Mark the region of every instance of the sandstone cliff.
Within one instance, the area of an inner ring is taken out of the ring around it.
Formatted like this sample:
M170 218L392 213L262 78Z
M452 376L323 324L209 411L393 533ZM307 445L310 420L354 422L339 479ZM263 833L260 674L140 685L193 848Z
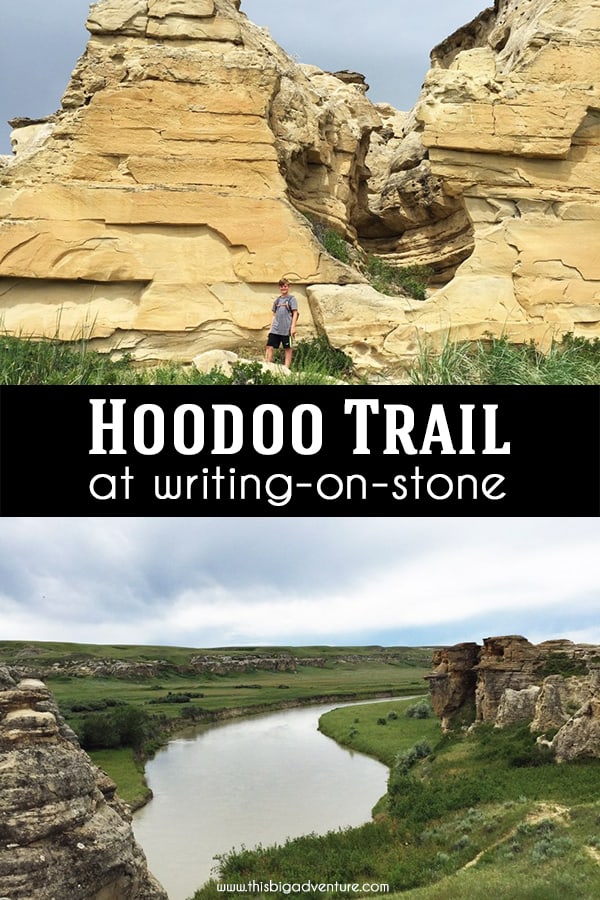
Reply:
M431 302L456 337L469 338L481 333L486 318L489 332L508 335L511 340L535 340L543 345L551 336L569 332L588 337L600 335L599 257L596 249L600 235L600 184L597 177L600 146L600 7L580 0L496 0L495 5L432 52L432 63L416 113L434 177L440 178L448 195L460 197L473 229L474 250L445 289ZM427 324L419 319L422 328L433 324L430 311ZM461 314L452 322L454 309Z
M600 236L600 205L597 166L600 143L600 8L580 0L500 0L433 50L431 67L415 109L406 114L367 100L364 79L352 72L328 74L312 66L300 66L245 16L236 0L101 0L92 7L87 25L91 37L64 96L61 110L44 123L17 123L13 138L17 156L0 167L0 312L8 331L73 339L85 334L96 349L131 351L137 359L189 359L211 348L261 351L274 284L284 272L292 281L302 309L299 337L323 333L367 370L412 360L423 340L474 339L491 334L543 345L567 332L586 337L600 336L600 275L596 245ZM368 285L360 271L331 257L316 237L310 221L333 228L354 246L355 254L374 253L395 265L426 263L434 269L434 290L425 302L381 295Z
M600 756L600 647L573 643L567 640L547 641L536 646L521 635L485 638L482 647L474 643L460 644L436 651L433 658L433 671L428 677L432 704L445 729L480 722L493 723L497 728L528 721L545 745L552 747L558 761L587 756Z
M134 840L129 813L115 795L115 786L105 774L93 766L89 758L79 747L75 736L61 718L51 694L40 681L32 680L15 681L6 667L0 669L0 893L12 900L167 900L167 895L148 872L143 852Z
M362 281L362 276L326 253L299 208L343 229L350 228L366 172L364 165L370 131L381 123L360 85L298 66L261 30L248 21L233 0L100 0L91 10L87 25L91 37L63 98L61 111L44 124L14 131L20 154L0 172L0 297L5 327L36 335L56 333L66 340L87 333L98 347L132 349L138 357L190 358L202 350L264 341L274 287L282 273L297 283L301 300L305 283ZM310 315L303 302L303 320L310 330Z

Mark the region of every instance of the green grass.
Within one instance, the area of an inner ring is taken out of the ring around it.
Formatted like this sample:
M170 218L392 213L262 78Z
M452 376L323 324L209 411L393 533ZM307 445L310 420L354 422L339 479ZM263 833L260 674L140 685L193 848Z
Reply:
M326 339L320 338L298 342L295 346L291 375L284 376L270 371L262 371L260 361L238 362L233 365L231 377L216 369L202 374L194 366L175 363L146 367L138 366L127 354L120 359L113 359L108 355L91 350L85 340L67 343L52 339L33 340L5 335L0 338L0 385L233 385L252 384L267 385L288 384L311 385L328 384L341 377L354 379L352 361L343 352L332 347Z
M600 340L587 341L567 336L559 342L553 342L549 352L543 353L533 344L518 346L503 338L474 342L446 342L440 351L422 347L417 361L410 373L411 383L425 385L462 385L475 384L498 385L579 385L600 383Z
M287 376L261 371L260 361L235 363L231 377L216 370L206 373L199 373L194 366L173 363L152 367L140 367L127 357L117 360L89 349L86 342L63 343L55 340L30 340L3 335L0 339L0 385L240 385L247 384L270 385L324 385L340 381L355 384L358 380L351 358L341 350L332 346L324 336L301 341L295 345L291 375ZM423 347L407 376L413 384L424 385L512 384L563 385L600 384L600 340L589 341L567 337L553 344L548 353L542 353L533 345L519 346L511 344L504 338L468 343L446 342L439 352ZM410 278L420 277L411 273Z
M380 257L370 255L367 260L366 274L373 287L381 293L394 295L399 293L406 294L416 300L425 300L428 282L433 271L430 267L417 265L403 267L393 266Z
M375 756L387 766L391 766L397 754L409 748L419 740L426 739L435 743L440 737L440 723L434 716L425 720L408 717L405 710L416 701L412 699L402 701L394 700L354 707L353 709L341 708L334 710L321 717L318 729L340 744L356 751ZM393 719L390 713L396 713L398 717ZM385 725L379 722L380 718L385 721Z
M151 793L144 779L143 763L136 756L131 748L122 748L115 750L93 750L88 753L94 764L107 773L117 786L119 797L135 809L147 802L151 798Z

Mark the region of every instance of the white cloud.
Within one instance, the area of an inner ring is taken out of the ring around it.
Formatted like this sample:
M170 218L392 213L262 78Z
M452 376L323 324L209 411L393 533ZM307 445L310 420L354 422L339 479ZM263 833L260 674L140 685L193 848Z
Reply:
M486 633L519 632L533 640L577 634L579 640L595 640L598 597L597 559L599 526L596 519L444 519L344 518L281 520L261 519L18 519L1 521L0 610L5 638L211 646L238 643L367 643L377 634L379 643L396 643L398 634L420 633L419 643L444 643L444 633L464 631L468 641L476 622Z

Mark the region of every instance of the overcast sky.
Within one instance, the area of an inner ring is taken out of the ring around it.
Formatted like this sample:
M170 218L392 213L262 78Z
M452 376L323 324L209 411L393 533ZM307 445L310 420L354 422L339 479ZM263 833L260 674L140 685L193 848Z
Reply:
M241 10L255 23L269 28L274 39L291 55L300 61L315 64L326 70L350 69L362 72L370 85L369 97L375 102L386 101L400 109L409 109L413 106L429 64L429 53L432 47L491 4L491 0L419 0L373 0L369 3L359 0L304 0L294 3L277 0L242 0ZM84 27L90 4L87 0L0 0L0 153L10 153L8 120L17 116L43 117L56 111L72 70L85 47L88 35Z
M600 644L599 553L600 521L595 518L131 518L5 518L0 519L0 633L3 639L149 644L201 647L277 644L426 645L449 644L501 634L521 634L533 642L560 637Z

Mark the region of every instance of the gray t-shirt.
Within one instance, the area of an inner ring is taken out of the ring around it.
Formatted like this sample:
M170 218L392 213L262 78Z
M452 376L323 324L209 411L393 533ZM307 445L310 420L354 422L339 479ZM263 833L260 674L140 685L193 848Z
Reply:
M285 297L279 297L273 302L272 311L275 315L273 323L270 329L271 333L286 336L290 334L292 322L292 312L298 309L297 299L292 295Z

